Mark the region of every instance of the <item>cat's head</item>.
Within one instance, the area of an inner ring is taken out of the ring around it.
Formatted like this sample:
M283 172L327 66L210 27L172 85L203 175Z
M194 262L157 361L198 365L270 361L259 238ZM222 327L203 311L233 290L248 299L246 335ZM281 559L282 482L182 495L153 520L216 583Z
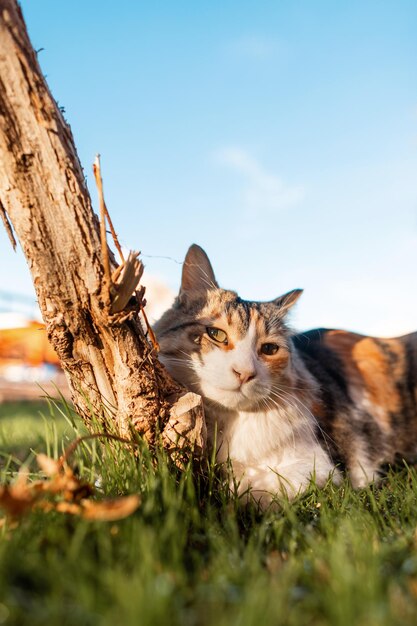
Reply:
M194 244L189 249L183 265L181 288L172 308L167 311L155 325L155 330L160 346L160 358L174 378L191 390L226 408L251 411L264 410L270 405L278 391L277 381L284 385L289 375L291 357L289 340L290 334L285 322L286 315L302 293L299 288L269 302L254 302L241 300L235 292L219 288L210 261L202 248Z

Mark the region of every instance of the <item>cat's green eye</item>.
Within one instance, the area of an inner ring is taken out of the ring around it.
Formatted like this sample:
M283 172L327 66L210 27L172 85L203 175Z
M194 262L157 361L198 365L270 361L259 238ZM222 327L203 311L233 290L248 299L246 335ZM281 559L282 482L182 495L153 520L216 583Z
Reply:
M227 336L226 332L218 328L212 327L207 327L206 330L207 333L210 338L219 343L227 344Z
M261 347L260 352L265 355L272 356L270 355L275 355L278 351L279 350L279 346L277 344L273 343L263 343Z

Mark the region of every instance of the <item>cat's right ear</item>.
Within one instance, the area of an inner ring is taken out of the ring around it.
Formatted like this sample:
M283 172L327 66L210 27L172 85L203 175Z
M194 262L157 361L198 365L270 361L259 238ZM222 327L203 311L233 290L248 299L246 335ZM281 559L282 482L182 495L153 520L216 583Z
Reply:
M192 244L187 253L183 264L181 285L179 295L180 301L197 298L205 295L210 290L218 287L212 266L206 253L199 245Z
M273 304L279 307L281 313L287 313L290 308L294 306L294 305L302 294L304 290L300 289L295 289L273 300Z

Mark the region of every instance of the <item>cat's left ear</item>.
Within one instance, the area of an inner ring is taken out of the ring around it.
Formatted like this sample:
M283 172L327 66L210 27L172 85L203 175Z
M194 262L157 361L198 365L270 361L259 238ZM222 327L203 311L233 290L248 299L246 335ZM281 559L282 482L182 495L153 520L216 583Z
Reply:
M179 295L180 299L192 299L203 296L210 290L218 287L210 261L206 253L200 246L193 244L188 251L183 264L182 277L180 291Z
M272 303L278 307L282 313L286 313L297 301L303 292L303 289L295 289L288 292L272 301Z

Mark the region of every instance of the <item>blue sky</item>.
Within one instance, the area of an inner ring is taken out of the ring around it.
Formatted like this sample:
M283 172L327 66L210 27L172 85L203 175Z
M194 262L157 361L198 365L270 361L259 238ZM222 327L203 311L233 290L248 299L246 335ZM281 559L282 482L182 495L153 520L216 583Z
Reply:
M159 276L175 290L178 286L182 260L190 243L197 242L207 250L221 286L235 289L247 299L270 299L294 287L306 288L293 319L299 329L315 326L342 327L371 334L389 335L417 330L417 3L413 1L285 1L139 2L23 0L22 6L34 48L45 48L38 56L55 98L65 109L95 201L91 164L97 151L101 153L106 199L120 238L126 246L142 250L148 273ZM12 254L1 232L0 243L9 271L0 277L0 289L31 293L30 278L21 258Z

